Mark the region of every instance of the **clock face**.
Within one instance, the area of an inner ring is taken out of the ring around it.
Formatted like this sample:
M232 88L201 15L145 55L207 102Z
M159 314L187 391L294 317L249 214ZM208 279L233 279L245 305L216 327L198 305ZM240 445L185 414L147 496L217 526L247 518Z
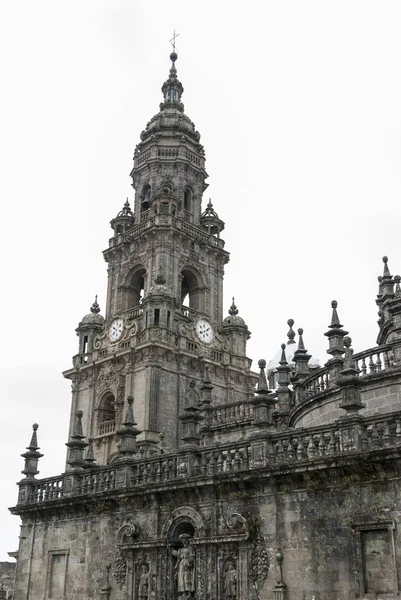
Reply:
M110 341L114 342L118 341L122 334L123 330L123 320L120 318L116 318L111 324L109 331L109 337Z
M210 323L204 319L199 319L196 323L195 327L195 331L197 336L201 342L207 343L211 343L213 340L213 329Z

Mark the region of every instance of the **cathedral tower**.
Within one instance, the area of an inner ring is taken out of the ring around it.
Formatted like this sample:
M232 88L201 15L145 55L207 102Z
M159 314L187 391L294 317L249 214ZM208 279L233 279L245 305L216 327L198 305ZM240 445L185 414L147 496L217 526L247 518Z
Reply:
M148 122L134 153L134 164L131 174L135 197L133 211L127 201L111 223L113 235L104 256L109 268L105 319L100 315L97 300L78 327L79 353L74 358L74 367L63 374L73 382L73 397L70 427L71 434L77 409L83 411L83 424L86 435L94 438L94 452L99 465L113 460L127 396L133 395L135 419L141 432L137 442L157 453L160 433L164 433L164 444L172 448L180 446L182 433L179 417L194 383L200 389L207 372L211 376L216 404L232 403L248 394L253 380L245 352L249 331L241 318L229 316L223 321L223 288L224 266L230 259L220 235L224 227L210 201L202 211L202 198L206 187L205 153L194 124L184 112L182 101L183 87L177 76L176 64L177 54L172 52L169 76L162 87L163 99L158 113Z

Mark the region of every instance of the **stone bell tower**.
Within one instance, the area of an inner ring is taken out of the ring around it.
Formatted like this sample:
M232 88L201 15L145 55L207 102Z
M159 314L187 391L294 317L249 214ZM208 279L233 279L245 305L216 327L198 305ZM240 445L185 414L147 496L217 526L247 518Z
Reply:
M177 54L172 52L169 76L162 87L163 99L159 111L148 123L135 150L131 174L135 196L133 211L128 202L111 222L113 235L104 254L108 267L108 282L105 319L99 314L97 301L76 331L80 338L79 353L74 359L74 368L63 374L74 382L70 430L71 435L76 410L82 410L85 436L94 438L94 452L99 464L111 462L117 449L118 431L122 423L126 398L131 394L134 398L134 412L140 435L137 442L148 451L157 452L161 432L166 446L173 448L181 444L182 431L179 418L192 385L201 386L206 377L211 377L216 405L234 402L248 394L253 381L245 351L249 332L243 320L238 317L223 320L223 286L224 266L230 259L220 235L224 227L210 201L202 211L202 196L207 187L204 150L194 124L184 112L182 101L183 86L177 77L176 63Z

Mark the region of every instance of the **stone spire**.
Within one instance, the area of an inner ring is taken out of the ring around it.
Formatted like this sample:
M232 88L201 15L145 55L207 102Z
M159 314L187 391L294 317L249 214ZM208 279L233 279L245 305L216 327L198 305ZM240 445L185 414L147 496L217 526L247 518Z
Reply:
M32 425L33 431L30 442L29 446L27 448L27 452L21 455L25 460L24 470L22 472L25 476L26 480L30 479L34 479L39 472L37 468L39 459L44 456L38 451L39 449L37 438L37 430L39 426L36 423Z
M263 358L258 361L259 370L260 369L256 393L251 402L254 406L253 415L254 419L253 421L256 426L261 427L266 426L270 427L273 423L272 414L274 403L274 398L271 391L268 387L265 370L266 366L266 362Z
M132 395L127 398L127 407L125 419L123 422L123 426L119 429L117 433L120 439L118 453L119 451L119 460L133 459L137 451L136 442L136 438L141 432L136 427L136 423L134 418L133 407L134 399Z
M311 357L305 348L303 337L304 330L302 328L298 328L298 347L294 354L293 360L295 364L295 374L294 376L297 382L304 379L309 376L309 372L308 363Z
M183 425L183 430L182 439L186 445L195 446L199 444L200 439L199 424L203 417L201 413L201 404L200 397L196 389L196 380L190 380L189 387L185 398L184 411L179 417L179 418Z
M82 469L85 463L84 456L84 451L88 444L88 443L84 441L85 437L83 433L82 423L83 411L79 409L76 413L76 418L73 433L70 441L65 444L69 448L67 463L73 469Z
M285 418L288 414L291 408L292 400L292 393L289 387L290 381L290 375L291 369L288 364L285 351L286 344L282 343L281 346L282 352L278 368L277 366L278 378L278 382L279 386L277 390L278 404L278 409L281 417Z
M161 109L169 105L173 105L179 110L183 111L184 107L181 101L181 97L184 89L181 83L178 79L177 74L176 63L178 56L174 50L170 55L171 65L168 79L164 83L162 87L162 91L164 99L164 103L162 103L160 107Z
M343 365L343 359L342 357L345 351L343 340L343 338L349 333L344 330L342 325L340 322L337 310L338 302L333 300L331 304L332 308L332 316L331 323L329 326L329 330L324 335L328 337L329 341L329 347L327 353L332 355L332 358L325 364L328 366L331 380L336 380Z
M399 275L393 277L388 266L388 259L386 256L382 258L384 263L383 276L378 277L379 283L379 290L376 302L379 309L378 313L379 317L378 323L379 327L379 334L376 342L380 345L386 344L390 341L401 340L401 290L400 283L401 279ZM394 354L395 363L401 361L401 345L393 350Z
M288 319L287 323L289 327L289 330L287 334L288 340L287 344L290 345L295 343L294 337L295 339L295 333L293 329L294 321L293 319Z
M359 371L355 367L353 359L353 351L351 347L352 341L350 337L345 336L343 340L345 349L344 367L336 381L336 384L342 388L342 400L340 407L346 411L346 415L349 416L354 414L364 407L361 401L360 394L360 387L362 383L359 376Z

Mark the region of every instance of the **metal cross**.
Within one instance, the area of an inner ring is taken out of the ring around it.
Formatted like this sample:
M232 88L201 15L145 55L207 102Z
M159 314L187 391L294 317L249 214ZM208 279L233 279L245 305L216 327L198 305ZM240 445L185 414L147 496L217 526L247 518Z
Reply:
M181 34L176 34L174 29L173 36L174 37L170 40L170 44L171 43L173 47L173 51L175 52L175 46L176 38Z

